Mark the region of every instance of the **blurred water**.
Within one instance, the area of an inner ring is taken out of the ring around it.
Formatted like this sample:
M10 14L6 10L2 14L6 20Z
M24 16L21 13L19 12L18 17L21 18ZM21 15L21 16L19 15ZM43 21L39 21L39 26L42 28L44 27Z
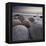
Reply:
M22 15L25 19L26 20L28 21L28 18L34 18L35 22L35 23L42 24L43 24L43 21L42 20L44 19L39 17L43 15L41 14L29 14L17 13L13 13L13 16L17 14ZM35 16L37 17L34 17Z

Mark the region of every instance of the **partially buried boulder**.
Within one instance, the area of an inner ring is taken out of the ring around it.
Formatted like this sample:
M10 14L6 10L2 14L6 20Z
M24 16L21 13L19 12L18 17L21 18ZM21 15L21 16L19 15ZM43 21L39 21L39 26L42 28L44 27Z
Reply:
M13 19L12 26L21 25L22 24L20 20L18 19Z
M31 25L31 22L26 20L24 20L22 24L26 26L28 29Z

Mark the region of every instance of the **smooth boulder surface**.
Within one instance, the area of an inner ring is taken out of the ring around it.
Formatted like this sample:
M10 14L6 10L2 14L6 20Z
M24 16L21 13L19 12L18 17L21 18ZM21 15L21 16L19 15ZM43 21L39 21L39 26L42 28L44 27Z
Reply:
M29 29L30 36L32 37L32 40L43 40L43 26L40 24L32 24L30 28Z
M25 26L21 25L16 25L18 26L13 27L12 36L12 40L15 41L26 40L30 39L29 38L29 34L28 30Z

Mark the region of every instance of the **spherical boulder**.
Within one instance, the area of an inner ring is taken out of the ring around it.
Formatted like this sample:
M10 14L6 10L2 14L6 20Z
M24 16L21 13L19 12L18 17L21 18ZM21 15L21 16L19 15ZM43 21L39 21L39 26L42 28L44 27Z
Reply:
M12 36L12 40L15 41L27 40L29 39L29 33L27 28L23 25L18 25L14 27L13 26Z

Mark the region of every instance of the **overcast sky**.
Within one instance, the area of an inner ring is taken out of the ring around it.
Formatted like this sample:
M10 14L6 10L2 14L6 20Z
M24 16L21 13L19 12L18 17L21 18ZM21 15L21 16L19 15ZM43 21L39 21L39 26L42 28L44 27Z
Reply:
M13 9L13 14L18 13L30 14L42 14L42 7L33 7L21 6L17 6L13 7L12 11Z

